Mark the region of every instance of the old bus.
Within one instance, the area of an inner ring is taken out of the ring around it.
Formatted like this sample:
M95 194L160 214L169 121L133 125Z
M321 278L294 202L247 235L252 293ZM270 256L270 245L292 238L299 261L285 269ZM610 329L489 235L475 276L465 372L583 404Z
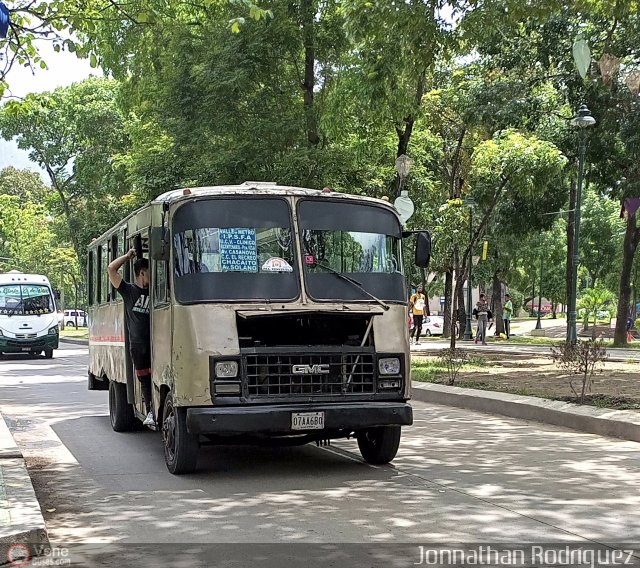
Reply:
M161 430L167 468L174 474L194 471L200 444L221 442L301 444L354 436L366 462L382 464L395 458L403 425L411 425L407 308L401 249L403 231L397 212L385 201L331 192L247 182L241 185L169 191L135 212L91 243L88 254L89 312L89 389L108 389L111 426L116 432L129 430L144 417L140 384L134 379L122 302L107 278L107 264L131 248L150 259L150 288L153 409ZM417 235L416 262L425 266L431 246L427 232ZM124 265L124 279L133 280L132 266Z
M4 353L21 353L35 356L43 353L46 358L52 358L54 349L58 349L59 339L58 319L54 296L47 276L32 274L24 274L16 270L0 275L0 356Z

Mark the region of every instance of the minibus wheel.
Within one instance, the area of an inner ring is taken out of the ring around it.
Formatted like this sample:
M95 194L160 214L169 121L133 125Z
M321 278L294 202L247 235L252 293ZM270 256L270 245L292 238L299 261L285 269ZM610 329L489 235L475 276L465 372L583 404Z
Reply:
M163 416L162 431L165 459L168 470L174 475L192 473L196 469L199 445L198 437L188 432L186 421L186 408L174 406L170 393L165 400Z
M117 432L127 432L133 429L135 422L135 418L132 405L128 403L127 398L126 384L113 381L109 381L109 412L112 429Z
M362 456L367 463L375 465L380 465L388 463L394 459L398 451L401 435L401 426L389 425L391 426L375 427L360 431L356 435L360 451Z

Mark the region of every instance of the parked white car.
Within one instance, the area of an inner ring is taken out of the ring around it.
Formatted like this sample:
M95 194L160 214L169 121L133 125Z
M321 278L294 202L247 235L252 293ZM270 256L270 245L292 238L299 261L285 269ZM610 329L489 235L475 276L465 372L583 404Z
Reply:
M65 310L62 319L65 327L69 326L74 327L87 327L87 315L85 311L81 310Z
M424 336L438 335L442 335L444 326L444 316L425 316L423 324L422 332Z

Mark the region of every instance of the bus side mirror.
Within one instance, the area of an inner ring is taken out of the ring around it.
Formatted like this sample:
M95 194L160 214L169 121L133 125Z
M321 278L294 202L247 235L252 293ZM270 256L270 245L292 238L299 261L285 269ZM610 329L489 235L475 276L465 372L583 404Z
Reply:
M166 227L151 227L150 242L150 255L153 260L160 261L169 261L170 251L168 239L168 231Z
M431 256L432 248L431 237L428 231L421 231L416 234L415 253L415 265L420 268L428 268Z

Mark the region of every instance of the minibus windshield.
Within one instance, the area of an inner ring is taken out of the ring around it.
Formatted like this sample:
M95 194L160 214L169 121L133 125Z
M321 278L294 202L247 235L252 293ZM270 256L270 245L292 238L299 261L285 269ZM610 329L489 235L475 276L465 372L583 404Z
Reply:
M370 297L344 280L337 278L335 272L346 275L358 283L368 292L383 300L404 302L404 282L401 257L401 228L395 215L383 208L367 204L347 204L334 201L305 200L299 205L303 258L306 286L311 297L320 300L356 300L371 301Z
M54 306L50 290L47 286L31 284L11 284L7 285L0 285L0 315L38 315L54 313Z
M174 275L176 298L183 303L225 300L290 300L297 297L299 290L289 205L284 199L213 199L190 202L179 208L175 215L173 225Z

